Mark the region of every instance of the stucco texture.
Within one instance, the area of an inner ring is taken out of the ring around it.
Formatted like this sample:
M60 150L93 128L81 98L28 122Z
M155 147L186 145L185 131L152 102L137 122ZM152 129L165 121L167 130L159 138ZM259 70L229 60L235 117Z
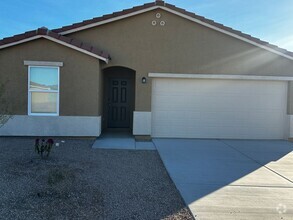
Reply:
M3 98L9 101L11 114L18 115L28 115L28 66L24 66L24 60L39 61L46 61L63 62L64 66L60 68L60 116L97 116L101 115L101 107L99 104L101 96L99 93L100 69L100 61L94 58L82 53L45 39L37 40L0 50L0 77L1 81L5 82L5 94Z
M152 11L144 13L136 16L102 25L89 29L69 34L68 36L90 43L109 52L112 58L111 62L106 65L102 64L102 69L111 66L122 66L130 68L136 71L136 90L135 111L151 111L151 85L150 78L147 84L141 84L141 78L151 72L183 73L206 74L234 74L257 75L272 75L293 76L293 61L262 49L240 40L203 26L160 9ZM156 13L161 13L161 19L156 18ZM160 21L165 21L165 26L160 26ZM157 20L157 25L153 27L152 22Z
M102 114L102 95L103 75L99 73L107 67L116 66L126 67L136 71L135 96L135 111L151 111L151 89L152 84L149 78L146 84L141 84L141 77L147 77L150 72L159 73L226 74L264 75L293 76L293 61L240 40L203 26L160 9L152 11L117 21L66 35L106 51L111 55L112 59L108 64L74 50L46 40L37 40L8 48L0 50L0 78L4 81L8 79L6 95L12 105L13 113L18 115L27 114L27 66L22 65L24 60L43 61L53 61L64 62L64 66L60 70L60 115L77 116L97 116ZM288 107L289 113L293 114L293 86L289 83ZM161 18L156 18L156 13L161 13ZM154 20L158 22L156 26L151 25ZM161 21L166 21L164 26L159 25Z

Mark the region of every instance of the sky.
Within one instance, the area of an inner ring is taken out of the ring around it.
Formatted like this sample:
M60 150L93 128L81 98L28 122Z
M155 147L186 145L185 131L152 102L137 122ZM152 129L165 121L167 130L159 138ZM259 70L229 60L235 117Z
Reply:
M281 47L288 50L293 51L293 0L167 0L166 2L177 6L233 28ZM77 22L121 10L153 1L154 0L1 0L0 23L0 39L6 37L21 33L41 27L45 26L51 29L57 28Z

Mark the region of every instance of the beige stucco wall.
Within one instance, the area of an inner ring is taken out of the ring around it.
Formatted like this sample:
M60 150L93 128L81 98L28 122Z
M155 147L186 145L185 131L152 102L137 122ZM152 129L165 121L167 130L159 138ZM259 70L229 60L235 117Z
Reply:
M0 81L7 82L5 86L6 90L5 99L9 101L11 113L15 115L27 115L28 90L28 67L24 65L24 60L39 61L54 61L63 62L64 66L60 68L60 116L97 116L101 115L100 96L98 87L100 82L100 63L97 59L74 50L44 39L40 39L31 42L0 50Z
M202 26L162 10L158 10L146 13L86 30L70 34L68 36L79 39L105 50L110 53L112 60L108 65L102 65L102 69L109 66L124 66L136 70L136 101L135 105L136 111L151 111L151 84L150 80L147 84L141 84L141 78L151 72L186 73L213 74L240 74L263 75L293 75L293 62L287 59L244 42L229 36ZM165 27L159 25L154 26L150 23L154 20L159 22L163 19L166 23ZM155 16L159 11L162 15L159 20Z
M112 66L122 66L130 68L136 71L136 78L135 111L151 111L151 78L146 85L141 83L141 78L151 72L217 74L279 75L286 76L293 76L293 62L285 58L234 38L182 18L159 9L158 10L146 13L86 30L70 34L68 36L79 39L110 53L112 60L107 64L94 58L58 44L43 39L0 50L0 80L10 80L7 84L7 98L10 102L14 114L27 114L27 66L22 65L24 60L48 61L55 61L64 62L64 67L61 67L60 94L60 115L73 116L96 116L102 114L102 77L99 73L101 69ZM288 112L293 115L293 84L289 83ZM164 27L158 24L163 20L167 23ZM159 20L155 16L159 11L162 15ZM158 25L152 26L153 19L157 21Z

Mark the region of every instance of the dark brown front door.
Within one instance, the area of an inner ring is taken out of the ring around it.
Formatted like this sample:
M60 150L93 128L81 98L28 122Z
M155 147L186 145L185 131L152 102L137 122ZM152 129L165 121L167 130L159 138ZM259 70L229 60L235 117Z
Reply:
M107 112L108 117L107 122L108 128L130 128L131 126L131 118L132 110L131 106L132 102L131 85L131 80L126 78L108 78L108 89Z

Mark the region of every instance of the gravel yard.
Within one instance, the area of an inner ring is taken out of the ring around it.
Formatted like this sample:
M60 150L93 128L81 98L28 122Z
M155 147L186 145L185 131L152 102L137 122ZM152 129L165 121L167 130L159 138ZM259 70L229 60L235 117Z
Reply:
M0 138L0 219L129 219L193 219L173 183L170 179L156 151L97 150L90 148L95 140L65 139L65 143L60 143L59 147L54 147L49 159L41 159L34 151L34 138Z

